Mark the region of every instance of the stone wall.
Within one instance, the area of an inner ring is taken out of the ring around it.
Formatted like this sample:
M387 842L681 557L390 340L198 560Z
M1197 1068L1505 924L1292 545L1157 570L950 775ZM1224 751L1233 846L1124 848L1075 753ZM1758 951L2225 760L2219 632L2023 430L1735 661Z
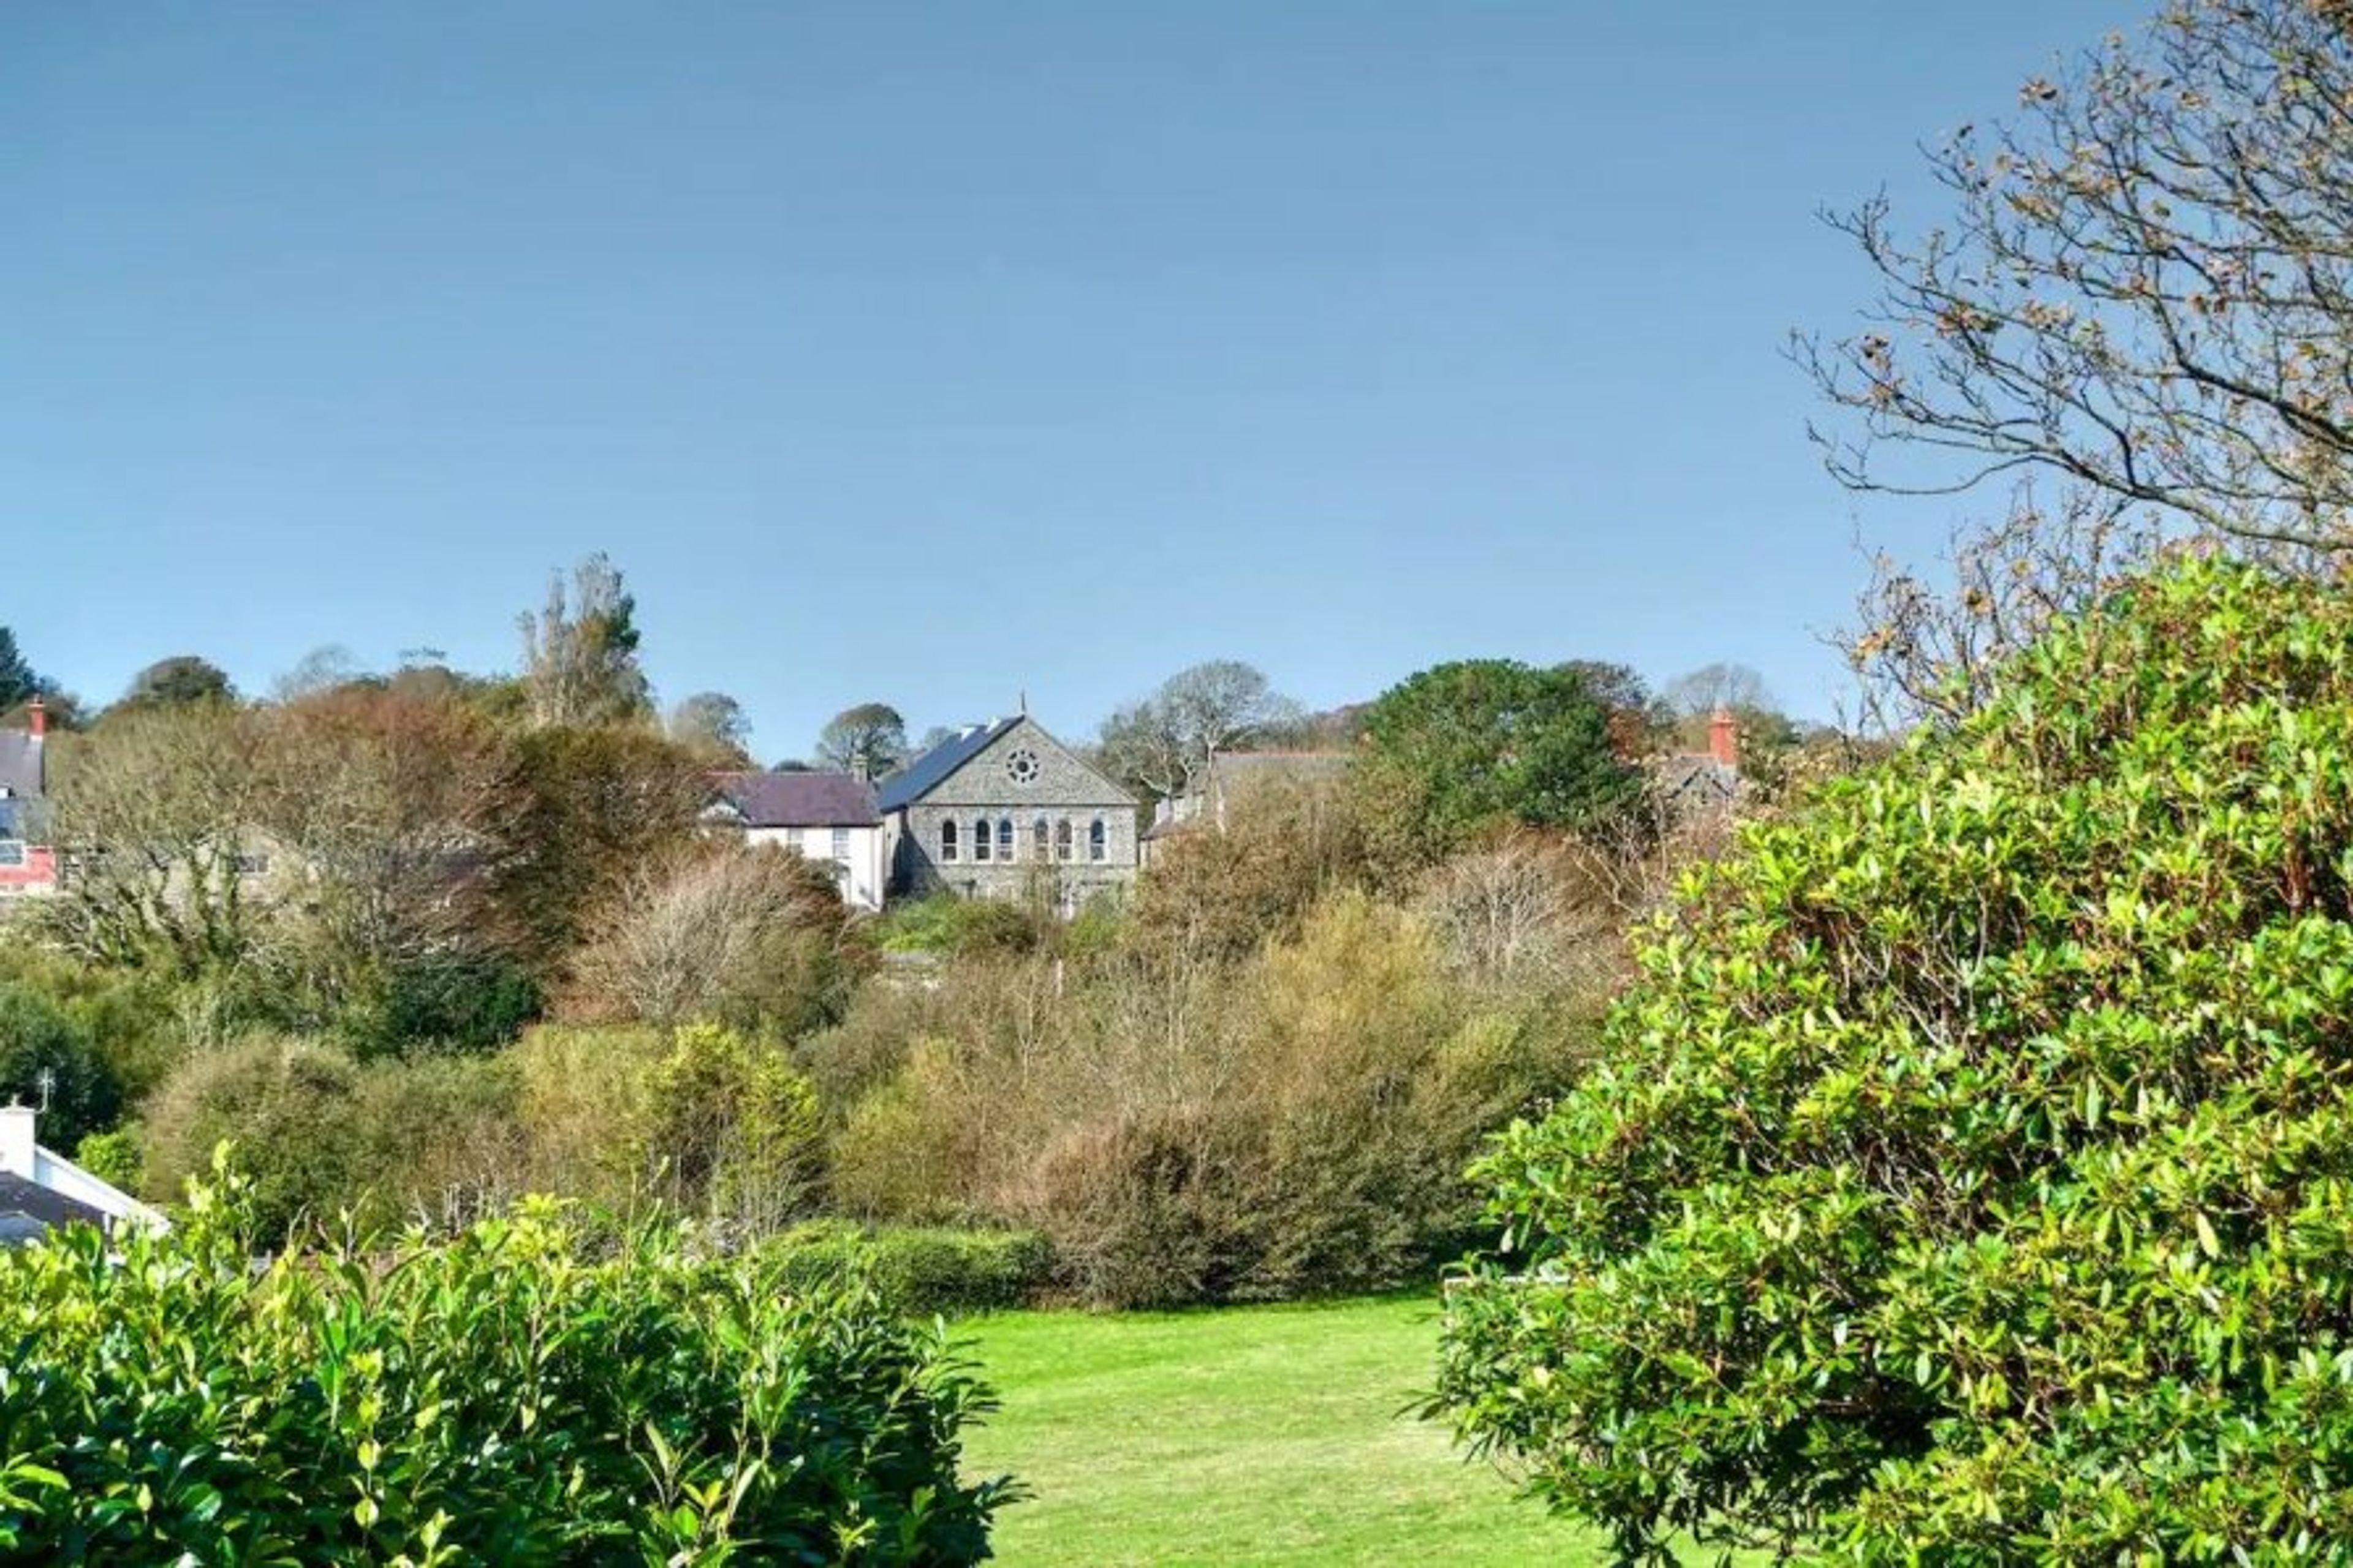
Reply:
M944 889L970 896L1018 897L1043 881L1066 909L1132 883L1137 863L1136 806L1134 798L1077 758L1033 721L1026 721L1012 727L924 797L899 814L893 887L914 896ZM987 858L976 853L976 828L987 824ZM1000 834L1011 823L1012 858L1002 855ZM1102 824L1102 858L1092 854L1095 824ZM1047 834L1042 856L1037 830L1042 818ZM1066 855L1059 835L1066 823L1070 831ZM952 858L945 827L955 823Z

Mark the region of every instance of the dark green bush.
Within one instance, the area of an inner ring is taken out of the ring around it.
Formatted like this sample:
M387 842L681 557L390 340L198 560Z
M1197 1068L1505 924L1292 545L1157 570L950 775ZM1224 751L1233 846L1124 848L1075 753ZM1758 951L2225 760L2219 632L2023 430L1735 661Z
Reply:
M1748 836L1742 852L1695 879L1676 924L1651 937L1641 983L1611 1020L1606 1065L1542 1121L1514 1126L1484 1162L1513 1272L1483 1271L1451 1297L1440 1396L1475 1442L1514 1456L1553 1502L1607 1524L1630 1557L1680 1528L1865 1562L2189 1562L2341 1555L2353 1504L2353 599L2337 586L2201 562L2127 586L2097 616L2060 630L2011 668L1989 710Z
M48 1073L47 1109L38 1126L41 1142L55 1149L71 1149L83 1136L111 1125L121 1111L121 1086L101 1063L86 1031L59 1008L37 993L20 986L0 984L0 1104L11 1100L36 1107L44 1101L40 1076Z
M381 1038L369 1042L376 1050L396 1050L425 1042L463 1050L486 1050L512 1042L544 1009L544 997L536 978L520 963L491 954L457 955L419 964L396 972L386 984L381 1014Z
M8 1348L0 1401L0 1554L16 1562L386 1563L954 1563L979 1561L1007 1483L959 1479L959 1434L990 1402L934 1334L897 1322L862 1286L800 1289L759 1258L701 1261L651 1233L589 1247L561 1209L535 1205L433 1247L412 1239L386 1254L286 1258L257 1273L235 1207L206 1194L176 1234L121 1241L119 1260L88 1230L0 1258L0 1333Z
M766 1248L781 1276L803 1289L846 1277L868 1279L892 1307L913 1316L955 1315L1014 1309L1029 1303L1051 1283L1053 1262L1050 1246L1037 1233L906 1226L866 1227L840 1220L804 1224L776 1238Z
M0 933L0 984L37 994L66 1016L88 1039L105 1071L121 1084L125 1100L135 1100L153 1087L185 1053L192 1028L201 1030L221 1011L216 992L201 985L175 985L166 975L138 969L108 969L74 962L8 930Z

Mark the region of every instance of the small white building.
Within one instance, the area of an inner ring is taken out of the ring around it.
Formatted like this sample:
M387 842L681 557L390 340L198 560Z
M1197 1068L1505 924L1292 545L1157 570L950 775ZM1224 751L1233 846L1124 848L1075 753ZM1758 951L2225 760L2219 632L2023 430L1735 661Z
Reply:
M703 815L706 825L739 831L746 843L776 845L832 868L845 902L852 908L879 911L886 890L888 865L883 822L871 787L850 773L813 772L733 773L717 780L716 799Z
M0 1108L0 1245L16 1245L37 1239L57 1226L72 1223L90 1223L111 1234L119 1224L157 1229L168 1224L161 1214L37 1142L37 1112L32 1108L13 1103Z

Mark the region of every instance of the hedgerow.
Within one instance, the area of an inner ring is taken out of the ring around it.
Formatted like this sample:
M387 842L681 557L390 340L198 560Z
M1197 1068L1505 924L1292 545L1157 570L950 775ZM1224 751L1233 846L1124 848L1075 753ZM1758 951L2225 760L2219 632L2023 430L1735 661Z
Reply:
M1502 1135L1480 1168L1512 1255L1453 1293L1440 1397L1472 1440L1514 1458L1553 1503L1607 1524L1629 1556L1651 1555L1676 1530L1862 1562L2175 1562L2341 1555L2353 1505L2353 598L2333 584L2200 561L2137 582L2022 658L1989 710L1747 836L1743 852L1692 879L1679 919L1649 938L1642 979L1611 1019L1603 1066L1550 1114Z
M798 1226L765 1243L783 1278L806 1289L850 1275L868 1279L892 1307L913 1316L960 1315L1022 1307L1050 1289L1054 1279L1051 1245L1037 1232L890 1226L871 1227L843 1220L822 1220Z
M958 1478L958 1431L990 1402L935 1337L900 1321L854 1277L797 1289L755 1258L699 1259L654 1233L594 1240L560 1208L539 1201L436 1245L414 1237L382 1254L288 1254L257 1270L234 1186L197 1190L178 1231L107 1242L82 1227L0 1258L0 1556L43 1563L968 1563L986 1557L988 1521L1008 1484Z

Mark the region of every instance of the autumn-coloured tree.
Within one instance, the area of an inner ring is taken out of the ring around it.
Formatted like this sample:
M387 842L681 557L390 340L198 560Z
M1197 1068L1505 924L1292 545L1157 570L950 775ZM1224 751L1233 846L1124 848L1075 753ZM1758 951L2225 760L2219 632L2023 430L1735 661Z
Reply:
M556 966L581 938L600 905L625 886L639 866L691 839L709 795L708 772L702 759L649 729L561 727L529 731L515 740L521 796L514 855L497 868L491 882L502 918L514 923L525 952L542 965Z
M363 686L343 686L256 713L254 839L247 846L285 861L278 881L272 946L298 989L329 1017L373 1001L421 968L465 963L509 950L522 934L501 921L490 890L502 869L520 854L523 800L513 748L491 722L462 706Z

